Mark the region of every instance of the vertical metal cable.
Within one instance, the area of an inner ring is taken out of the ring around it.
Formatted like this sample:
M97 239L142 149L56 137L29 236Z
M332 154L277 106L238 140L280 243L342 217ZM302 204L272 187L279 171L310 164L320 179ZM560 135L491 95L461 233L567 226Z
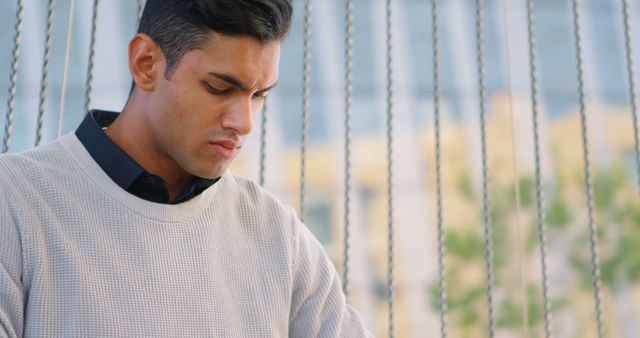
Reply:
M12 129L13 111L14 110L18 70L18 60L20 52L20 45L22 28L22 24L24 8L24 0L17 0L15 29L14 34L12 56L10 74L10 80L9 93L7 103L7 110L5 124L2 153L8 152L10 146Z
M138 30L138 28L140 24L140 21L142 14L144 8L145 0L138 0L137 8L137 12L136 17L137 18L136 23L136 33Z
M42 138L42 132L44 120L46 93L47 83L51 44L53 15L54 9L54 0L48 0L45 41L43 61L39 99L38 113L36 131L35 147L41 144Z
M345 172L344 185L344 219L343 258L343 292L347 298L349 294L349 277L350 221L351 200L350 198L351 188L351 121L352 99L352 88L353 60L352 50L353 40L353 0L346 0L345 35L346 33L345 44L345 111L344 120L345 132L344 137L345 161L344 168Z
M392 14L392 0L386 0L386 43L387 91L386 132L387 130L387 196L388 206L387 204L388 218L388 256L387 258L388 270L387 293L389 322L388 325L388 333L390 338L394 337L394 291L393 287L394 253L394 245L393 204L393 108L393 57Z
M637 100L635 89L634 69L632 57L631 32L629 20L629 8L627 0L622 0L623 18L624 32L626 53L626 57L628 74L629 90L631 105L631 109L633 121L634 134L636 161L636 174L638 181L638 189L640 192L640 137L638 121Z
M594 216L594 209L592 179L591 175L588 132L586 116L586 111L584 87L581 36L579 19L578 0L572 0L575 47L577 65L578 81L578 88L582 136L582 142L584 162L585 185L587 200L591 255L591 259L593 283L597 328L599 338L605 337L601 308L601 292L600 287L601 283L600 274L600 266L598 250L596 226Z
M305 0L304 5L304 18L303 41L303 87L301 133L301 157L300 180L300 220L304 222L305 208L304 210L305 200L306 160L306 152L308 133L309 98L310 90L311 54L311 22L312 18L311 7L311 0Z
M61 136L62 125L64 113L64 108L66 100L66 95L68 75L70 52L72 31L75 5L75 0L71 0L70 3L67 30L66 44L62 86L61 92L60 105L58 116L58 120L56 136L57 137Z
M442 190L441 151L440 101L439 57L439 32L438 9L438 0L432 0L432 32L433 54L433 72L434 94L434 114L435 136L436 195L437 203L437 225L438 259L439 307L441 338L446 338L446 313L447 309L446 300L445 258L445 242L443 224Z
M523 257L522 230L522 224L520 216L522 212L518 159L517 154L518 152L516 138L516 126L513 102L512 63L511 64L509 17L509 0L504 0L503 5L504 26L503 26L505 41L508 97L511 128L512 152L512 163L514 182L515 214L516 232L515 230L516 239L515 243L516 249L516 263L518 267L522 313L523 329L523 337L529 338L529 314L528 299L526 289L526 284L527 276Z
M485 98L484 52L483 11L483 0L476 0L476 34L477 64L479 95L480 121L481 142L482 172L483 212L484 235L485 239L484 245L486 265L487 299L488 313L488 323L489 337L493 338L495 334L493 287L493 241L492 226L490 222L490 213L489 196L487 158L486 125Z
M541 263L543 304L545 331L545 338L552 338L552 321L548 291L548 276L546 244L547 240L542 191L542 178L540 152L539 121L538 112L538 87L537 68L534 33L534 9L533 0L527 0L528 53L529 51L531 96L532 104L532 117L534 142L535 172L536 207L539 235L540 257Z
M266 148L267 126L267 116L268 106L265 101L262 112L261 117L260 142L259 168L259 185L264 187L265 182L266 160Z
M97 19L99 0L94 0L91 24L91 33L89 53L85 95L85 114L90 110L91 103L92 87L94 67L95 51L96 37Z

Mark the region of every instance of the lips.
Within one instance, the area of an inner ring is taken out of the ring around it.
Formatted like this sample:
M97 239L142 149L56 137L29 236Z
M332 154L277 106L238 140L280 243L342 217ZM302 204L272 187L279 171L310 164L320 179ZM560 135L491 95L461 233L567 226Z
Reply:
M218 140L210 142L210 144L217 144L223 147L231 150L240 148L240 143L235 141L229 140Z
M231 140L216 140L214 141L210 141L209 144L214 152L215 153L222 157L229 158L234 157L241 147L241 143Z

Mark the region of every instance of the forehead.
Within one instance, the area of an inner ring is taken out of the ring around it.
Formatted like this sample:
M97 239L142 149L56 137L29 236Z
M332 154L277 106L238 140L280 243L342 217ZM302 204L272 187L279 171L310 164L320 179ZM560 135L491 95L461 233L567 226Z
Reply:
M264 43L252 37L240 35L236 36L228 36L210 32L209 38L197 49L192 50L185 54L178 68L186 67L185 71L205 74L209 72L223 73L237 78L250 86L269 84L277 81L278 66L280 53L280 41L275 41Z

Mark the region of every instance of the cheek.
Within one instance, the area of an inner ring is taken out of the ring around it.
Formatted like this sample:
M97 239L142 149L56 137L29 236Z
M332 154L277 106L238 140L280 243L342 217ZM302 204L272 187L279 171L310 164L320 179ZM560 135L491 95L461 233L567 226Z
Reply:
M158 100L156 110L153 114L151 123L154 127L157 139L165 149L181 149L189 140L189 131L193 129L190 121L186 118L189 114L184 114L185 110L180 101L174 96L168 95Z
M182 88L174 88L169 95L166 96L165 107L161 107L166 111L164 122L175 131L187 134L193 132L193 128L197 127L198 123L195 118L200 105L194 100L192 92L185 90Z
M158 108L163 110L161 121L157 121L159 125L164 125L165 132L169 134L164 137L169 142L176 143L169 146L176 147L193 147L200 143L205 142L207 137L210 137L216 128L218 116L215 112L215 107L220 107L220 102L215 102L214 98L210 94L193 84L187 84L182 82L181 86L177 83L168 88L160 99L163 103Z
M187 101L175 107L175 110L168 122L171 127L175 144L174 146L178 147L184 151L190 153L200 153L207 150L207 140L215 134L215 118L206 108L191 101Z

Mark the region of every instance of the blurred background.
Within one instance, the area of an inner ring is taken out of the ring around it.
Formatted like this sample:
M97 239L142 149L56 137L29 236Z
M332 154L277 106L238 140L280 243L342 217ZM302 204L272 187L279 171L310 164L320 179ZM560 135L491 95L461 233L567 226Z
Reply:
M545 337L539 226L537 208L529 49L525 0L488 0L483 2L486 91L486 148L482 149L476 42L476 3L470 0L438 1L442 184L442 226L444 230L447 337L489 337L483 205L482 164L483 152L487 158L489 222L492 228L494 319L496 337ZM601 274L602 319L607 337L640 337L640 203L632 111L626 56L622 0L579 0L586 114ZM393 202L394 322L396 337L440 337L435 151L432 1L393 0L392 5L393 140ZM571 0L535 0L534 17L537 63L542 198L545 216L550 329L556 337L594 337L598 336L592 270L572 5ZM385 0L353 0L353 89L349 232L349 302L358 309L376 336L388 336L388 202L386 133L387 87ZM345 0L315 0L311 2L310 91L305 179L304 222L324 245L341 275L344 267L345 185ZM304 2L295 0L293 29L283 46L279 86L269 95L264 128L266 137L261 139L262 118L258 118L253 135L232 169L252 179L259 180L261 140L265 148L264 187L300 211L303 70ZM120 111L126 100L131 82L127 64L127 43L136 31L138 2L131 0L102 0L98 6L91 108ZM47 0L25 0L10 152L18 152L34 147L47 17ZM85 114L84 101L94 1L77 0L73 9L68 74L61 133L73 132ZM48 86L46 92L43 141L48 143L57 137L71 0L56 0L53 14ZM17 0L0 1L0 103L8 100ZM630 44L640 51L640 1L629 0ZM640 65L640 57L632 53L631 62ZM0 126L6 126L5 104Z

